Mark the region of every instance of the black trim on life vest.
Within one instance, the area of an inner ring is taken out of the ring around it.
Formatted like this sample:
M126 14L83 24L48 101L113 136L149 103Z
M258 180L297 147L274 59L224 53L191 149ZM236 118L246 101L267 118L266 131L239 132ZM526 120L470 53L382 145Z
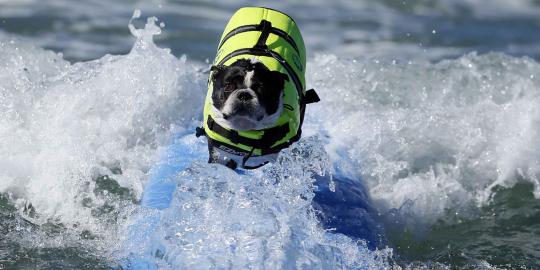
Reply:
M282 56L272 50L256 48L245 48L243 49L239 49L234 51L230 53L224 57L222 59L217 65L221 65L233 57L244 54L259 56L264 56L271 57L278 61L286 70L289 74L293 81L297 90L299 98L303 99L304 94L303 93L303 86L297 74L294 70L285 60Z
M226 151L222 148L227 148L232 150L237 153L229 153L233 155L242 156L246 156L244 155L250 152L236 146L226 143L215 140L207 136L207 140L212 145L210 146L218 148L224 151ZM279 153L282 149L286 148L292 144L293 143L299 140L299 137L295 136L289 142L285 142L274 147L265 149L261 149L261 154L258 156L264 156L266 155Z
M272 33L282 38L288 42L298 54L300 53L298 47L296 43L292 38L291 36L290 36L284 31L278 28L272 28L271 34Z
M236 130L228 129L225 128L220 125L209 115L207 121L207 125L209 129L223 137L229 139L232 143L236 144L240 144L259 149L263 150L270 149L272 145L286 136L290 132L289 126L289 122L282 125L262 130L264 133L260 139L254 139L241 136Z
M246 25L240 26L232 30L226 35L224 37L218 47L218 51L226 41L233 36L237 34L238 34L251 31L260 31L260 24L258 25ZM290 36L284 31L278 28L273 27L270 29L270 33L274 34L282 38L290 44L297 53L299 53L299 51L298 47L296 43L291 36Z
M262 164L255 166L249 166L245 165L245 164L249 158L250 157L246 155L243 159L241 168L250 170L259 168L269 163L268 161L262 163ZM229 168L233 170L236 170L238 167L238 163L232 159L229 159L224 165Z

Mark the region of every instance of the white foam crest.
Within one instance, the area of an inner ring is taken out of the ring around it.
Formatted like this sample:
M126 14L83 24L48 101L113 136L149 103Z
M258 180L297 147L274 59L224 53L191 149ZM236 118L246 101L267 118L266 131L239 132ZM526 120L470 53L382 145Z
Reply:
M135 29L139 35L131 54L120 56L106 56L98 60L71 65L56 54L17 41L0 43L0 192L9 194L17 203L22 215L36 223L51 221L60 222L68 226L77 225L80 230L88 229L95 233L115 233L113 228L101 224L92 212L111 200L95 191L95 179L102 175L110 175L123 187L128 187L138 197L146 180L146 173L154 160L154 154L158 146L166 143L171 131L180 131L198 117L205 91L205 78L198 70L198 65L186 62L185 56L178 60L166 50L157 48L150 37L158 33L152 18L147 24L147 29ZM37 216L29 216L21 211L30 205L35 209Z
M140 10L136 9L133 14L132 18L130 19L128 27L132 35L138 39L132 49L132 52L141 49L146 49L149 45L155 49L159 48L153 43L153 36L161 34L161 27L156 24L158 20L156 17L151 17L147 18L146 26L142 29L137 29L132 23L134 19L140 18L141 14ZM168 52L170 52L169 49L162 49Z
M159 265L159 269L386 269L392 253L391 249L370 251L364 242L356 242L343 235L327 232L321 228L311 205L314 195L313 174L322 173L329 168L329 160L320 141L312 137L303 140L289 149L283 151L275 164L271 164L252 174L241 175L223 166L215 164L194 164L178 176L178 186L170 207L162 211L156 235L146 243L135 243L135 250L152 246L161 251L151 252L150 262Z
M328 149L338 171L365 182L373 199L381 210L398 209L415 219L430 223L443 216L448 209L466 209L472 205L487 203L494 185L512 186L520 177L534 183L538 196L538 176L540 172L539 139L538 133L540 113L537 108L540 98L537 89L540 72L540 64L528 58L515 58L495 53L483 55L469 54L455 60L446 60L436 64L424 63L404 63L380 62L376 60L341 60L333 56L320 56L310 63L309 80L319 92L323 101L309 109L306 126L328 135Z

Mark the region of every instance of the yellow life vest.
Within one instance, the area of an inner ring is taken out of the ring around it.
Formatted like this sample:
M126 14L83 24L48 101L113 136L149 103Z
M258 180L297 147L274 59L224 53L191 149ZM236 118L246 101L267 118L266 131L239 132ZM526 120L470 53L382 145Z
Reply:
M290 80L285 82L283 103L284 107L279 118L272 127L261 130L238 131L229 129L221 126L215 122L212 110L212 93L213 89L212 80L208 81L208 92L205 100L203 129L198 129L198 136L205 134L208 139L209 143L233 155L243 156L247 158L274 154L287 147L300 138L302 125L306 104L319 101L318 97L314 90L305 91L305 73L306 61L305 46L299 30L294 20L284 13L272 9L260 7L246 7L238 10L229 21L220 40L216 57L213 63L215 65L229 65L240 59L247 59L256 58L270 70L288 74ZM245 158L242 167L247 168L258 166L245 166Z

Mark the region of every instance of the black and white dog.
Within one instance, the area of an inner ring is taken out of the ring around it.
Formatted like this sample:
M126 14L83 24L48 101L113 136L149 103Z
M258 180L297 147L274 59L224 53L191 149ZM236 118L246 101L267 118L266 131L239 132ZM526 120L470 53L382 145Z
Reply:
M212 84L211 107L213 121L220 126L235 131L265 130L274 126L280 117L284 108L285 82L289 80L289 76L281 72L269 70L263 63L254 58L249 59L240 59L228 66L220 65L211 67L212 74L211 78ZM240 165L244 168L255 168L273 160L277 157L277 153L268 154L261 156L243 153L223 145L215 145L209 141L209 162L223 164L231 168L235 168Z
M284 83L289 80L288 75L275 71L270 71L264 64L253 58L254 59L240 59L229 66L212 66L213 75L211 79L213 83L212 102L212 109L217 123L227 128L240 131L251 130L259 130L267 128L273 125L279 118L283 109Z

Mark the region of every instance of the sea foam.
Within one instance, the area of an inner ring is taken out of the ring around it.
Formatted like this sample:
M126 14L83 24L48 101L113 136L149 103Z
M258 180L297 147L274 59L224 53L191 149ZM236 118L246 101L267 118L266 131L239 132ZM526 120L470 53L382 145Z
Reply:
M368 60L341 60L331 55L322 55L309 62L308 81L312 82L319 92L323 101L309 111L308 124L314 127L314 132L326 134L328 138L327 148L337 169L352 178L361 180L368 188L373 199L383 212L389 209L399 209L429 224L443 216L448 209L462 211L473 205L482 205L489 201L494 185L511 186L518 181L529 181L535 184L535 195L539 197L538 175L540 171L538 150L539 140L538 132L540 112L537 105L540 101L537 88L540 78L540 64L529 58L516 58L497 53L481 55L471 53L454 60L445 60L434 64L422 62L385 62L374 59Z

